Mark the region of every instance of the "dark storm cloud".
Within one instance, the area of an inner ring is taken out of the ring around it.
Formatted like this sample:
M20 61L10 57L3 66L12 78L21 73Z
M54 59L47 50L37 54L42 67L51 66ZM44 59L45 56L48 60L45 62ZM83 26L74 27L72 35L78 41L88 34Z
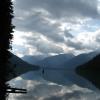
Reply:
M100 34L97 34L96 38L96 42L100 43Z
M69 39L68 41L67 39L66 45L69 47L71 47L77 50L85 49L84 48L83 43L80 42L76 40L73 40Z
M22 19L18 19L14 20L14 22L16 25L16 29L21 30L19 31L32 32L37 32L47 37L47 38L56 42L63 42L64 40L63 36L59 34L60 30L58 27L59 27L59 24L52 24L47 21L44 17L45 16L43 16L39 13L34 13L36 14L25 17Z
M71 16L69 17L79 16L94 17L92 18L97 17L98 17L97 4L97 0L42 0L44 1L38 0L19 0L21 1L16 0L16 7L20 8L18 9L23 9L29 11L35 8L38 9L43 9L47 11L50 15L56 18L66 17Z
M76 19L87 17L95 18L99 16L97 9L97 0L64 0L17 0L14 2L15 10L15 18L14 23L15 25L17 30L24 31L28 31L34 32L34 31L42 34L47 37L47 38L52 40L56 42L64 42L64 39L62 35L60 34L59 34L61 30L59 28L60 25L56 22L54 23L50 23L50 22L46 20L48 18L52 20L58 19L59 20L64 18L70 22L70 19L76 21L78 20ZM68 33L64 35L70 37L72 36Z
M65 37L73 38L74 36L68 31L70 30L65 30L64 33Z
M86 45L84 42L80 41L78 41L78 40L74 38L73 40L69 39L68 41L67 39L66 45L69 47L74 48L74 50L76 50L77 52L77 50L81 52L86 50L88 51L91 50L89 51L93 50L94 51L98 48L100 48L100 44L98 47L98 43L89 43L89 40ZM85 41L85 40L84 39L84 41ZM94 40L94 42L95 42L95 41ZM93 45L94 45L94 46L93 47Z

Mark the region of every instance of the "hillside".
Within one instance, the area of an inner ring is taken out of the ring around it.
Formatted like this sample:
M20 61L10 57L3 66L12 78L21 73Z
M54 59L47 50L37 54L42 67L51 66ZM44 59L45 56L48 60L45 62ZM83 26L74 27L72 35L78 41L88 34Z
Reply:
M30 64L24 61L20 58L13 54L11 54L11 58L9 59L10 63L11 71L13 71L12 74L11 74L8 76L8 80L7 81L12 79L16 77L21 75L30 71L39 70L39 66L33 65ZM10 70L9 68L8 70Z
M86 63L82 65L77 67L76 70L77 74L87 79L93 83L96 87L100 89L100 54L98 55L91 60Z
M44 59L46 57L42 55L33 56L31 55L25 55L25 56L21 58L23 60L31 64L38 64L36 63Z
M74 57L68 61L67 61L64 63L63 64L64 68L73 69L74 69L78 66L83 64L87 62L100 53L98 52L91 52L89 53L85 53L78 55Z

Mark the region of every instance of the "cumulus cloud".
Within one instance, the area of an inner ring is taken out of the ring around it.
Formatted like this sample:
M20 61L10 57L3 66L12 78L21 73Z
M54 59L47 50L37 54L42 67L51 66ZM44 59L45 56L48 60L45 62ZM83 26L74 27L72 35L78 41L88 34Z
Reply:
M13 45L15 46L14 49L15 47L14 51L20 54L22 53L23 54L36 55L43 54L41 55L57 54L63 53L67 52L67 48L71 50L70 52L74 52L74 53L78 52L83 53L81 52L86 52L98 50L100 49L100 30L98 30L94 32L85 32L81 33L76 36L69 35L69 37L67 36L68 38L63 41L65 42L61 42L65 45L63 45L60 43L59 43L52 41L48 40L48 38L43 35L41 35L38 33L30 33L32 34L28 33L29 34L30 34L29 36L25 36L21 37L27 42L23 42L26 44L22 46L21 44L21 46L17 44L18 45Z
M100 36L100 30L98 30L94 32L85 32L81 33L75 37L71 39L67 39L66 41L66 45L69 47L71 47L75 49L76 50L83 51L87 50L87 51L91 50L89 51L93 50L92 51L100 50L100 40L99 42Z
M66 45L73 48L77 50L79 50L83 49L82 43L74 39L75 40L72 40L68 39Z
M70 23L84 21L84 17L96 18L100 16L99 15L97 8L97 0L91 0L93 1L87 0L69 0L42 0L44 1L38 0L19 0L21 1L16 0L14 3L15 11L15 17L14 24L15 24L17 29L19 30L26 31L36 31L45 35L53 38L56 36L58 39L63 40L63 38L59 38L59 34L58 34L60 30L58 29L59 23L57 27L57 22L59 22L60 19L65 19L65 22L69 22ZM52 24L46 20L49 19L52 21L57 21L55 26L55 24ZM54 19L56 18L60 18L58 20ZM49 17L51 16L55 17L53 18ZM51 35L54 34L54 37ZM23 11L23 15L22 13Z
M60 24L59 26L59 23L53 23L53 24L49 22L49 21L44 18L45 17L40 14L36 14L38 13L31 15L31 14L27 17L23 17L23 19L18 19L17 17L15 21L14 19L14 23L16 24L16 29L21 30L19 31L30 32L37 32L47 37L47 38L57 42L63 42L64 40L63 36L59 34L61 30L59 28Z
M59 46L58 46L53 42L49 41L44 37L40 35L35 35L31 37L24 37L27 41L27 42L26 46L27 44L31 46L31 49L33 46L33 50L35 47L37 51L43 53L45 56L45 54L54 53L58 54L63 52L63 49ZM34 34L35 34L35 33L34 32ZM37 33L36 32L36 34L37 34Z
M15 10L15 17L14 24L15 24L17 29L23 31L35 31L40 33L43 34L49 38L54 40L57 41L64 41L63 36L59 34L60 30L59 31L59 26L62 26L58 23L60 19L61 18L63 19L65 16L66 22L69 21L69 18L71 23L72 19L77 22L81 17L87 16L88 17L95 18L93 17L99 16L97 9L97 0L91 0L93 1L87 0L78 0L80 1L74 0L75 1L71 0L42 0L44 1L38 0L23 0L17 1L17 0L14 2ZM50 16L60 17L59 18L58 20L53 19L55 18L50 18ZM51 21L55 21L55 23L50 23ZM46 20L48 19L52 20L50 21ZM84 19L82 18L81 22ZM22 13L23 11L23 15Z
M87 50L94 50L98 48L99 48L99 37L97 37L91 41L90 38L94 37L89 33L88 35L88 32L92 30L92 28L95 30L96 30L99 24L97 26L96 24L96 29L92 27L94 25L95 20L99 18L98 5L98 0L91 0L93 1L87 0L43 0L44 1L38 0L14 0L14 3L15 17L13 21L16 27L17 32L18 30L24 33L25 31L28 35L30 31L32 34L31 36L24 38L27 41L24 46L25 50L27 54L48 54L53 53L57 54L62 53L69 52L69 50L72 50L72 52L76 50L81 52ZM87 34L88 36L83 35L82 31L86 32L87 31ZM71 34L80 34L82 34L76 36ZM88 22L89 21L93 24L87 24ZM70 34L70 31L70 30L67 29L71 29L71 32ZM92 31L92 34L95 34L95 32L93 33ZM93 19L93 23L91 22ZM18 46L18 42L16 42L17 44ZM17 38L16 41L18 41ZM64 45L64 46L62 45L63 43ZM89 44L91 43L92 45ZM23 15L22 13L23 11Z

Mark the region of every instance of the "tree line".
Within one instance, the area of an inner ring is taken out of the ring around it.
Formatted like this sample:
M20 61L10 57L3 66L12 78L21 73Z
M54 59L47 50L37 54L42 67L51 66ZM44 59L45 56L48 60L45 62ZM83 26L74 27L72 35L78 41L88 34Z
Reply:
M6 100L7 98L8 93L5 91L7 91L7 87L9 87L9 84L6 83L7 77L9 75L10 71L10 67L9 64L10 66L9 62L10 64L9 60L11 56L9 51L12 47L11 45L12 41L13 35L12 35L14 27L12 23L12 20L14 16L13 15L13 5L11 0L0 0L0 100Z

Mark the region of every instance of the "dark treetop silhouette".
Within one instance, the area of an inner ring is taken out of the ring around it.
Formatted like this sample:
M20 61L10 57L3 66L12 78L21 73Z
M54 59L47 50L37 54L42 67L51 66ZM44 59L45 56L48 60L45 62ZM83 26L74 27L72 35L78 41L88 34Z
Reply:
M0 100L6 100L7 92L7 88L9 87L9 88L10 90L10 86L8 86L8 84L6 83L7 77L11 71L10 72L10 68L9 63L11 62L8 61L11 55L10 56L9 49L11 49L11 41L12 43L11 39L13 38L13 35L11 34L13 31L14 26L12 24L13 12L13 8L11 0L0 0Z

